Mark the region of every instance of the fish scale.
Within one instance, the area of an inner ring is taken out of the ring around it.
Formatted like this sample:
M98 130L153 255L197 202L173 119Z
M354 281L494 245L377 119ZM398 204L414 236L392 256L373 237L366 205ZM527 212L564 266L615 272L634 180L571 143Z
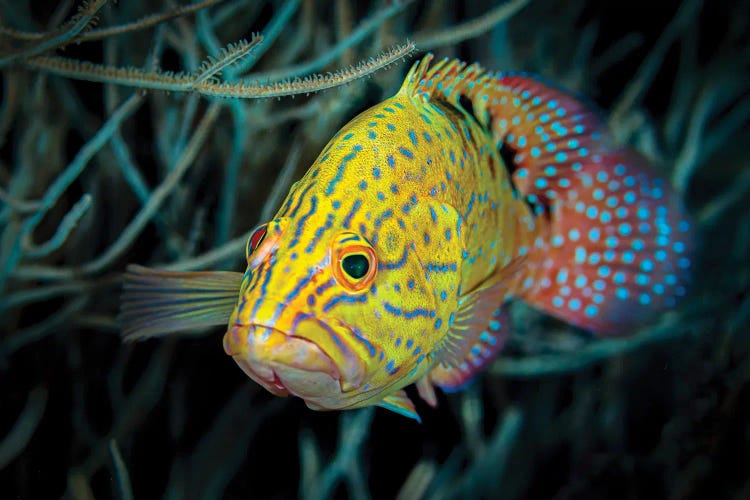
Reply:
M376 404L413 418L419 418L402 388L414 382L426 402L436 404L434 385L448 391L460 389L501 351L512 325L505 305L518 299L570 323L603 335L623 334L674 304L684 292L692 249L691 222L675 194L642 157L615 142L601 117L581 100L532 76L515 73L490 73L457 60L443 60L430 67L431 54L413 66L397 94L357 116L337 132L301 180L294 184L276 216L253 231L246 253L249 268L222 288L205 273L178 273L134 268L127 274L122 316L127 339L169 334L167 317L174 313L178 327L211 324L231 310L223 348L249 376L275 394L300 396L313 409L346 409ZM233 293L235 304L216 304ZM164 278L180 287L159 287ZM201 303L201 286L212 293Z

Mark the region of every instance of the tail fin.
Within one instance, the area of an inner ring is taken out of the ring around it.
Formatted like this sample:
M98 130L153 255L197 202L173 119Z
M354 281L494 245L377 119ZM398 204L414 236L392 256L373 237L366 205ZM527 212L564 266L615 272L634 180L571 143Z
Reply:
M124 282L120 313L118 320L122 327L124 341L132 341L218 325L226 325L237 302L243 274L234 272L178 272L157 270L130 264L124 277Z

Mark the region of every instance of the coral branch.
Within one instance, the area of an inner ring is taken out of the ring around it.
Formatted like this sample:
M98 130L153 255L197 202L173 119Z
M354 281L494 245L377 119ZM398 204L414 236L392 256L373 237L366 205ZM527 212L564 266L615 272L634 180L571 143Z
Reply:
M72 231L89 208L92 202L92 197L88 194L84 194L81 198L70 210L63 218L53 237L46 242L40 245L34 245L29 242L26 243L24 251L25 256L32 259L39 258L46 256L58 249L63 245Z
M116 479L117 479L117 487L120 500L133 500L133 494L128 471L116 441L115 439L111 439L109 443L109 447Z
M49 187L42 198L40 208L25 221L7 255L3 256L2 268L0 270L0 292L3 288L5 280L15 267L23 255L22 242L26 241L50 208L55 205L58 199L73 181L79 176L90 160L106 143L123 121L136 111L142 101L142 95L133 95L120 106L87 144L83 146L77 155L64 171Z
M106 4L107 0L93 0L90 3L84 2L78 13L69 22L62 26L55 32L45 36L31 45L23 48L0 54L0 67L6 66L22 59L27 59L62 47L75 41L82 31L96 22L96 15L101 8Z
M345 51L358 44L386 21L404 10L413 0L399 1L383 8L363 21L354 29L350 35L332 47L322 53L320 57L308 62L288 67L248 75L247 79L258 81L280 80L301 77L321 70L339 58Z
M216 82L209 77L229 64L234 63L241 57L245 56L261 41L259 36L248 44L241 44L224 52L224 56L230 62L210 60L198 75L143 70L131 67L121 68L56 57L42 56L31 59L25 63L28 67L49 72L66 77L97 82L115 84L152 90L164 90L176 92L189 92L194 91L206 96L226 98L257 98L280 97L312 93L346 84L369 75L392 64L410 55L417 48L413 42L398 45L375 57L370 58L355 65L325 75L315 74L304 78L264 84L256 82Z
M323 75L317 74L309 76L303 79L297 78L287 81L265 84L261 84L256 82L224 83L213 84L209 83L199 86L195 89L202 94L210 96L221 97L251 98L280 97L311 93L343 85L364 77L397 62L411 54L417 48L413 42L408 42L403 45L399 45L377 56L361 62L354 66Z
M0 443L0 470L4 469L6 465L19 455L27 445L34 433L44 413L47 403L48 391L41 387L37 387L29 393L25 406L12 428Z
M423 50L428 50L438 47L456 44L468 39L474 38L483 34L491 29L496 25L507 20L527 5L529 4L530 0L511 0L493 9L480 17L473 19L447 29L436 32L420 34L415 35L415 43Z
M253 35L251 42L243 40L233 44L231 43L225 48L221 49L220 54L216 58L209 56L207 60L202 64L193 80L193 87L198 87L211 78L233 64L234 64L249 54L252 50L256 48L263 39L260 35Z
M205 8L223 1L224 0L205 0L193 4L182 6L178 6L169 11L148 15L132 22L110 27L105 27L89 30L80 37L79 42L85 42L99 40L136 31L143 30L164 22L180 17L191 14Z

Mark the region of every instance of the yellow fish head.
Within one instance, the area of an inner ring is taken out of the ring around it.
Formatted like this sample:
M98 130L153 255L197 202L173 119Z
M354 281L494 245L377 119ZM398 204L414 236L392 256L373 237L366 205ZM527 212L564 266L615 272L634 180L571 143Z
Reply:
M276 218L257 229L249 239L247 251L248 267L224 340L225 350L251 378L276 395L296 394L313 409L340 409L371 405L420 377L430 368L433 353L443 344L457 305L460 267L459 216L417 192L404 189L397 193L395 178L387 178L387 159L374 156L389 155L388 141L377 148L357 148L358 141L344 129L335 137L301 181L294 186ZM383 184L373 189L361 189L362 167L384 164L379 180ZM427 234L443 235L428 248L424 247ZM356 174L340 176L341 166L346 161Z
M251 378L276 395L292 394L301 397L313 406L329 407L332 399L340 399L340 394L362 385L369 372L363 356L374 348L349 322L350 318L327 314L337 300L330 301L347 289L347 299L356 301L365 296L377 273L372 246L352 233L340 232L326 250L308 252L295 229L295 224L288 218L279 218L257 229L248 241L248 265L237 305L224 338L225 350ZM344 266L355 277L343 273Z

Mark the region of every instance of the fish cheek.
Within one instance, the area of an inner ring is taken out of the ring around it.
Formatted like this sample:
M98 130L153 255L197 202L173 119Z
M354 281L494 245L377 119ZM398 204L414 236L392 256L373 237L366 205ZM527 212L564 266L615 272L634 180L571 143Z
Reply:
M463 251L465 247L464 239L465 235L462 231L463 219L457 210L451 205L430 199L421 201L416 210L422 214L421 220L427 221L424 231L430 236L421 240L421 245L417 244L415 252L419 259L425 285L431 303L424 341L431 347L441 344L454 320L458 305L458 299L461 292Z
M382 253L388 257L382 260L378 278L383 283L378 286L377 300L380 326L377 331L384 354L382 364L385 372L389 374L389 383L396 377L409 381L429 368L430 353L443 342L457 309L461 275L461 260L463 244L461 234L461 216L453 207L435 200L422 198L417 200L409 214L406 230L395 228L393 233L384 230L383 235L392 236L393 241L399 243L390 248L384 240Z

